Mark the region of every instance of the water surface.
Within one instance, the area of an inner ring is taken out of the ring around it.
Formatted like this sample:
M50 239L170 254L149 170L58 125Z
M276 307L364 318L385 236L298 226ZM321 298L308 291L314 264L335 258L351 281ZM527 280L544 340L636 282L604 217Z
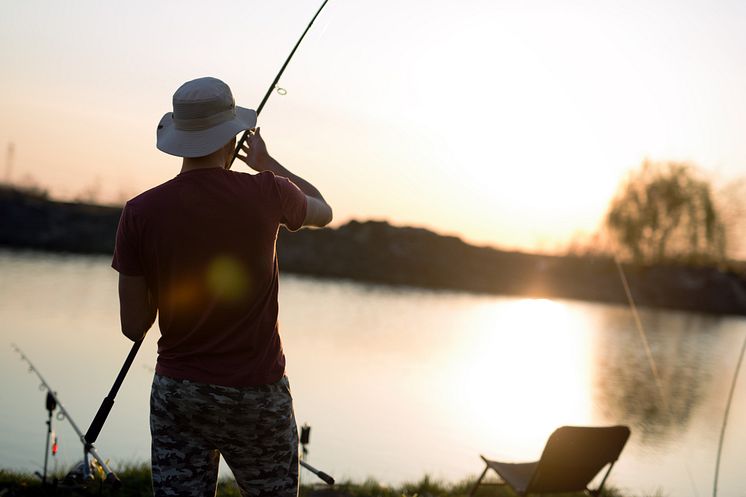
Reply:
M339 479L361 480L369 476L390 484L419 480L425 474L452 482L480 473L483 467L478 454L509 461L536 460L550 432L564 424L590 425L627 424L633 429L631 438L611 476L610 483L637 495L661 490L669 496L711 495L718 437L730 384L746 329L746 319L642 309L642 335L627 307L558 300L541 300L395 288L283 275L280 288L281 328L298 421L312 425L309 462ZM131 345L118 331L117 275L106 257L5 252L0 252L0 396L0 467L33 470L42 467L46 425L44 394L9 345L17 343L44 374L79 425L85 430L116 376ZM154 368L156 329L152 329L136 359L96 446L115 466L149 459L148 396ZM736 390L723 456L719 495L746 495L746 480L739 475L746 451L746 380L741 379ZM82 450L67 422L55 420L61 451L53 463L62 467L80 459ZM647 357L644 339L648 341L652 362Z

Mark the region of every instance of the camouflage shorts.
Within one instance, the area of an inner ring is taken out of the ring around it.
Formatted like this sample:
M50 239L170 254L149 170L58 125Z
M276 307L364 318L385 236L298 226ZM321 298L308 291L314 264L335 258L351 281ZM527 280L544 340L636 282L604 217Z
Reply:
M204 384L155 375L151 393L151 416L153 488L155 496L215 496L220 454L232 470L243 496L262 497L267 496L296 497L298 484L298 437L288 380L284 377L274 384L254 387L235 388Z

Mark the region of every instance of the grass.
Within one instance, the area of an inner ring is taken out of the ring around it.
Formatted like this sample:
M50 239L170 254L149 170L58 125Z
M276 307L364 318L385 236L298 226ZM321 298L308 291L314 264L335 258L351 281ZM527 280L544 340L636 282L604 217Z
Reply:
M83 486L68 487L62 484L43 486L39 478L33 474L10 471L0 469L0 497L31 496L71 496L142 497L152 496L150 468L148 464L125 465L116 472L123 485L116 490L98 479ZM333 487L317 485L303 485L300 490L300 497L467 497L475 479L470 478L454 483L447 483L436 480L427 475L418 482L394 486L384 485L372 479L359 483L348 481L339 483ZM475 497L515 497L515 493L505 486L481 486ZM217 497L240 497L240 493L234 481L229 478L223 478L218 482ZM606 488L603 494L606 497L635 497L630 495L626 495L613 488ZM63 472L48 477L48 481L63 480ZM585 494L560 494L558 497L579 497ZM653 496L639 496L642 497L663 497L659 492Z

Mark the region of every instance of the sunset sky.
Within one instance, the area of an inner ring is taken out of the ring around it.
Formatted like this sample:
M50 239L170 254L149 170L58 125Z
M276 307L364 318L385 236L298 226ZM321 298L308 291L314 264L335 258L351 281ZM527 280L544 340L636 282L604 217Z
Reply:
M330 0L289 66L280 84L289 93L272 96L258 120L271 153L291 170L315 184L334 207L337 225L352 219L385 219L397 225L418 225L494 246L549 250L565 245L576 233L594 231L624 173L646 159L693 161L720 187L746 175L746 2L726 0L530 1ZM275 1L93 1L61 2L0 0L0 142L3 152L2 181L37 183L62 199L89 195L108 202L121 201L176 175L181 161L155 149L155 125L170 108L173 91L186 80L211 74L229 83L239 106L255 107L321 2L317 0ZM9 162L7 150L12 142L15 151Z

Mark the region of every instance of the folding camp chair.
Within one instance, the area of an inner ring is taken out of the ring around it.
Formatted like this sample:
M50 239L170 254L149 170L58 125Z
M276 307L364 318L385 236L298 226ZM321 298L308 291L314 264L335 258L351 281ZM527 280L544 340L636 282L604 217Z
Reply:
M579 427L565 426L557 429L549 438L539 461L528 463L506 463L493 461L481 456L486 464L485 469L470 492L470 496L474 495L490 467L503 480L497 484L508 484L519 495L584 491L594 497L599 496L606 480L631 433L627 426L597 427ZM608 467L598 487L592 490L587 487L606 465Z

